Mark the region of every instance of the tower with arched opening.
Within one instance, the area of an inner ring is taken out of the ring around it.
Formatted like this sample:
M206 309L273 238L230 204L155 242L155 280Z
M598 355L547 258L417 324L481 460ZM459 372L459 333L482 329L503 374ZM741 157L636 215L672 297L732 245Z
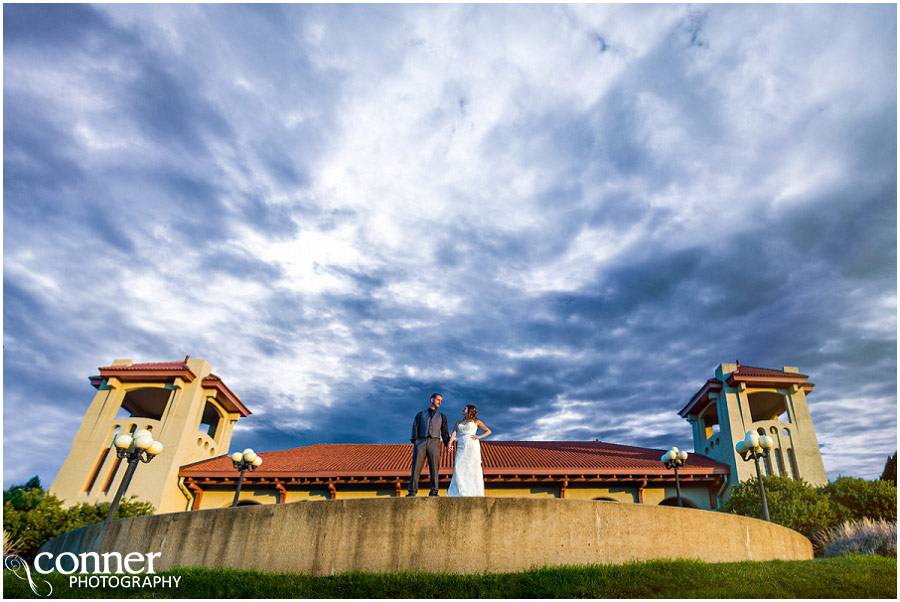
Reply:
M694 452L730 466L731 470L727 488L723 488L718 498L720 502L726 499L730 488L742 481L757 476L753 462L744 462L735 452L735 445L750 430L771 436L775 441L775 447L762 467L764 475L780 475L803 480L815 486L827 484L827 479L815 432L806 399L814 386L796 367L785 366L780 370L744 366L737 364L720 364L716 371L715 378L709 379L679 413L692 424Z
M178 470L181 466L228 453L234 423L251 413L212 370L206 360L192 360L187 356L183 362L137 364L127 359L116 360L89 379L97 391L74 438L70 452L49 490L68 504L84 502L95 503L111 501L125 472L125 462L117 458L113 440L120 434L147 428L164 446L164 451L151 462L140 467L127 492L153 504L157 512L184 511L190 495L179 490Z

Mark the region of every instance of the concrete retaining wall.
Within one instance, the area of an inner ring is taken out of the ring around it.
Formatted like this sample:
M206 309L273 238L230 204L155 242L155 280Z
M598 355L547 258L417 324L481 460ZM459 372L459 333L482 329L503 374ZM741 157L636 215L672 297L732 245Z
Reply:
M56 537L40 549L55 554L66 552L162 553L156 562L157 571L182 566L227 567L326 574L349 570L384 571L403 569L460 572L506 572L547 565L613 563L660 558L692 558L710 562L813 558L811 542L795 531L764 521L704 510L580 500L509 498L439 498L354 499L217 509L157 515L88 526Z

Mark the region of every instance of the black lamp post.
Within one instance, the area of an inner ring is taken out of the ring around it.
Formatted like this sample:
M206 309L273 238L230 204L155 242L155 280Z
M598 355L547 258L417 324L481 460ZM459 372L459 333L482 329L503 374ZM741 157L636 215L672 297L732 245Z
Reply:
M667 469L674 469L678 506L683 507L678 470L679 467L683 466L688 456L688 452L684 451L679 451L677 447L673 446L660 458Z
M149 431L142 429L135 432L133 437L127 434L119 435L114 442L117 457L127 461L127 469L123 477L107 514L106 521L112 520L117 510L123 495L129 485L137 466L138 462L148 463L163 450L163 444L153 439Z
M236 507L238 500L244 477L245 471L249 470L253 471L262 464L262 458L257 455L252 449L248 448L241 452L236 452L231 455L232 462L235 469L240 471L240 475L231 507Z
M770 519L760 466L759 462L760 458L767 458L769 452L774 446L774 439L767 435L759 436L755 431L748 431L744 439L736 444L735 449L744 461L749 461L752 459L755 463L761 499L764 520L770 521Z

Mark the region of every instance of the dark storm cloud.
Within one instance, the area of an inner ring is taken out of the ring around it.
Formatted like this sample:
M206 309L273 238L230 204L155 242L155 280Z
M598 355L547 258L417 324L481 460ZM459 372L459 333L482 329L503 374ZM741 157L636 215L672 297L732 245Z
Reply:
M202 356L255 413L237 427L231 447L267 450L330 442L405 442L413 415L437 391L453 421L466 403L474 403L497 439L583 439L659 448L691 446L690 427L676 414L722 361L773 367L796 365L817 384L809 402L829 474L877 475L896 441L896 11L890 6L528 7L4 5L4 284L5 484L54 474L62 460L50 451L22 457L17 445L39 417L48 423L48 435L65 447L94 391L85 378L116 357L152 362Z

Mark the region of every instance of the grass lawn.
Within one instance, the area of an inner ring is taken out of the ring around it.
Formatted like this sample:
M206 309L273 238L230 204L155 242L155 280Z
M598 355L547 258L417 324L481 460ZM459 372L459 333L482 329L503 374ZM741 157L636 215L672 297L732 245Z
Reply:
M159 597L182 598L653 598L897 598L897 559L873 556L850 556L806 561L778 561L711 564L689 560L640 562L623 565L599 565L545 568L506 574L459 575L417 572L363 573L359 572L320 577L304 574L281 574L229 569L184 568L158 574L166 576L181 576L179 588L70 588L67 575L32 575L37 579L47 578L53 586L52 598L155 598ZM4 571L4 598L36 598L27 583L8 571ZM46 584L39 582L42 595L47 591Z

